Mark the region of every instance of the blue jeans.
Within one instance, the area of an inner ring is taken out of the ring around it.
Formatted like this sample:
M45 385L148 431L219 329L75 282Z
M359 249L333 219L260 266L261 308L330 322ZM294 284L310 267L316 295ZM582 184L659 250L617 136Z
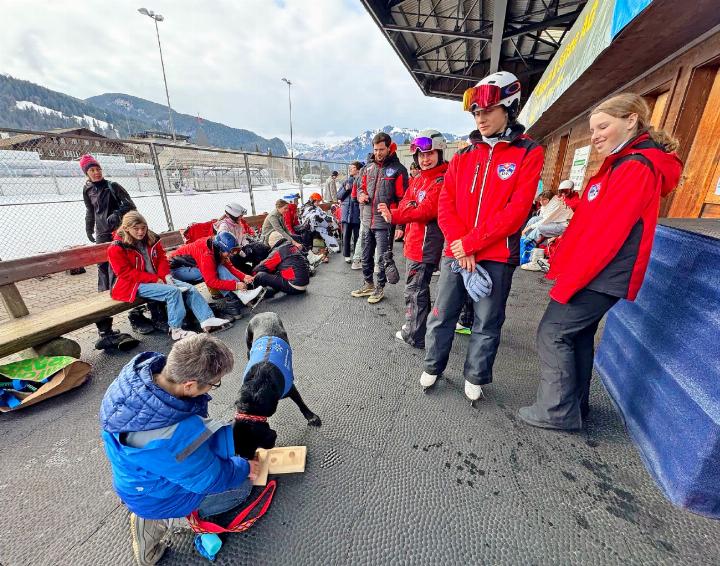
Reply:
M203 282L203 278L199 268L195 267L179 267L171 270L173 278L192 284ZM236 277L224 266L221 265L217 267L217 274L219 279L238 282L240 280ZM220 290L221 294L226 295L232 291Z
M199 507L198 512L199 516L203 519L226 512L243 503L248 497L252 490L252 482L247 478L238 488L221 493L208 495L204 498Z
M170 285L158 283L143 283L138 286L138 295L144 298L165 302L167 306L168 316L168 325L172 328L180 328L186 314L184 298L199 322L203 322L215 316L203 296L191 285L180 280L176 280L176 285ZM181 287L188 290L182 292Z

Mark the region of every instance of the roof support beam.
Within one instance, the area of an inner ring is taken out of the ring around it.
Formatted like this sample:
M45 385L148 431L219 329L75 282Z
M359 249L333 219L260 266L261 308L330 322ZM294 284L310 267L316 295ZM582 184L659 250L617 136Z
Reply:
M507 7L507 0L494 0L493 30L491 42L491 51L490 55L491 59L490 65L488 71L490 74L498 71L502 47Z
M562 23L570 23L575 21L582 10L561 15L554 17L518 28L504 34L503 39L507 40L512 38L530 33L539 30L543 30L549 27L552 27Z
M382 24L387 31L395 31L403 33L411 33L429 35L434 35L454 38L467 39L477 39L490 40L490 37L479 32L467 32L446 30L437 28L429 28L410 26L405 26L394 24Z
M413 69L412 72L416 74L445 78L453 79L457 80L470 82L474 83L478 81L478 77L474 77L449 73L438 72L434 71L429 71L419 70Z

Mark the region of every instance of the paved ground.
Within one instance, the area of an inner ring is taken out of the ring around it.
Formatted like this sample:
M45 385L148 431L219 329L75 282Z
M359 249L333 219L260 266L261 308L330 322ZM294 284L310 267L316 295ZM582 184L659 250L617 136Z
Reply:
M547 284L536 274L517 271L493 385L487 388L487 398L476 410L463 398L461 373L466 337L457 336L448 376L428 395L420 390L421 353L394 341L393 334L401 325L402 286L390 287L387 300L373 307L348 295L361 279L336 257L318 273L305 297L285 297L265 302L260 309L277 311L283 317L294 347L298 386L309 405L324 419L321 430L307 428L298 410L287 400L272 420L280 445L308 445L307 472L279 478L279 489L270 511L250 532L228 536L216 564L718 564L720 524L673 507L664 498L646 472L599 380L595 380L591 401L594 412L583 434L557 433L527 428L514 417L518 408L533 399L538 377L533 335L546 301ZM109 356L91 351L92 331L78 332L94 370L91 381L77 390L18 413L0 416L0 507L3 511L0 557L2 566L66 564L132 564L127 512L113 493L109 470L99 441L97 415L100 398L129 355ZM229 419L243 366L241 362L210 403L212 416ZM204 564L192 548L190 535L176 537L162 564ZM221 335L242 356L243 320ZM149 336L144 348L167 352L170 344L164 336Z

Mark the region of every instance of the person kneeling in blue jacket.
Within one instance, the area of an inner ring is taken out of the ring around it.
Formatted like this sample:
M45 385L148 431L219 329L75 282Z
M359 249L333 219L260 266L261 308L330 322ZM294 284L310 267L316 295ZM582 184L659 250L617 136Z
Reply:
M155 564L165 551L172 519L184 517L197 509L201 518L225 512L242 503L249 496L259 465L235 455L232 427L208 418L209 391L220 386L222 376L230 372L234 363L233 354L223 342L206 334L199 334L176 342L168 356L154 352L140 353L125 366L106 392L100 410L103 442L112 468L115 491L131 512L130 521L135 559L140 565Z

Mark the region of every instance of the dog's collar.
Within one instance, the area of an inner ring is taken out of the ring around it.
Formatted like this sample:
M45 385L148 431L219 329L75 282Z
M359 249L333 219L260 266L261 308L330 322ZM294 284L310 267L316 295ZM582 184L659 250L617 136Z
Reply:
M253 415L245 413L237 412L235 415L235 420L242 421L260 422L262 423L267 422L268 417L264 416Z

